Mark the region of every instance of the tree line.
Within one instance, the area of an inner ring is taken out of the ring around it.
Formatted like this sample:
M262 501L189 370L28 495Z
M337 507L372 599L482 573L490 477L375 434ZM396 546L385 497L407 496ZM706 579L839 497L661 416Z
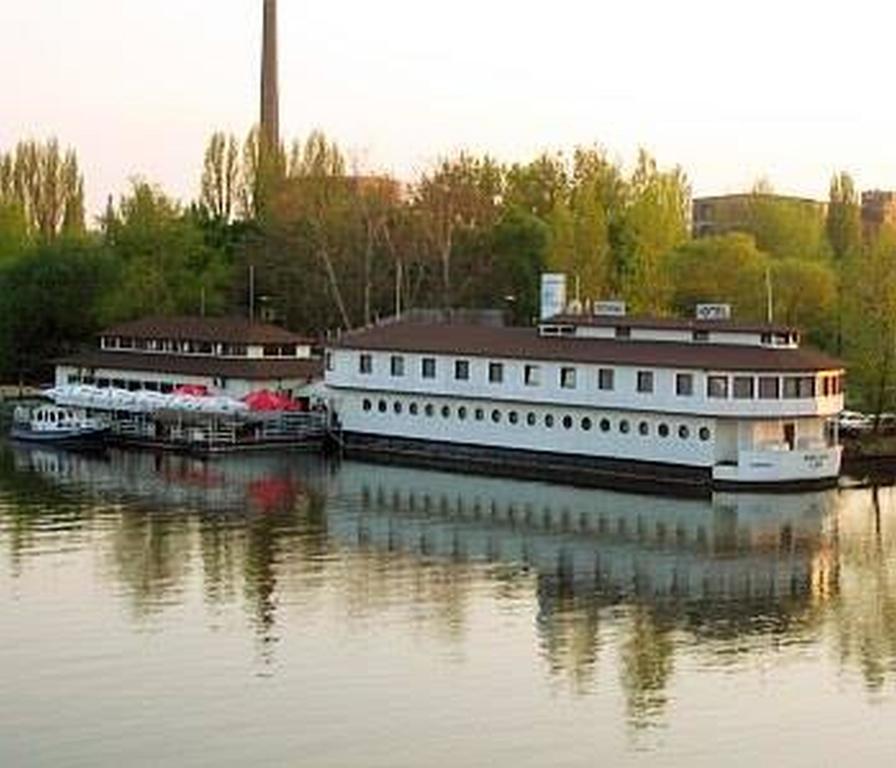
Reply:
M83 178L75 150L29 140L0 155L0 377L7 380L45 378L53 358L86 342L102 325L147 314L249 314L250 273L254 279L254 313L309 334L359 326L410 307L474 307L503 309L516 323L531 323L538 312L539 275L547 270L567 273L573 298L584 307L596 299L624 299L632 313L689 316L699 301L730 302L738 320L776 320L801 326L814 343L847 359L856 403L873 410L896 408L896 232L863 226L858 192L848 173L833 177L827 208L774 195L766 182L757 182L735 231L696 239L691 234L691 188L681 167L662 167L644 150L629 169L596 145L543 154L525 163L501 163L491 157L464 152L444 159L410 182L367 172L319 131L289 145L268 148L256 128L243 139L217 132L207 143L196 199L182 204L151 183L139 179L94 222L85 222Z

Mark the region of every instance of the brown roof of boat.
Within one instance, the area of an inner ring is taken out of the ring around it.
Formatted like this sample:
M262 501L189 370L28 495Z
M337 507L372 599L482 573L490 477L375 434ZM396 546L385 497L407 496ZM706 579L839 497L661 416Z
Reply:
M259 359L206 357L202 356L182 356L159 353L118 352L99 350L86 350L57 360L57 364L93 369L102 368L116 370L166 373L190 376L200 376L247 379L252 380L281 379L313 379L322 377L323 363L317 358L295 359L284 359L266 358Z
M785 371L799 372L843 369L842 362L811 348L773 348L730 344L648 341L540 336L536 328L394 322L345 334L332 346L360 350L463 355L471 356L601 364L714 370Z
M100 332L98 336L117 336L148 339L170 339L249 344L282 344L311 343L306 338L274 325L252 321L239 317L209 317L187 316L170 317L152 316L125 322L108 328Z

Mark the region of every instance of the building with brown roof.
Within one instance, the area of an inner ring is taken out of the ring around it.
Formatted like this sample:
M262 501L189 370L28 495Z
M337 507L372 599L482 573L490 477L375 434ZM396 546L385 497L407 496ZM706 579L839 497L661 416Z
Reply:
M56 385L81 383L123 389L168 392L185 385L203 386L211 392L240 398L253 391L268 389L299 396L322 375L322 362L313 356L311 340L276 326L236 317L222 318L190 317L149 317L118 324L98 333L97 346L58 360L56 367Z

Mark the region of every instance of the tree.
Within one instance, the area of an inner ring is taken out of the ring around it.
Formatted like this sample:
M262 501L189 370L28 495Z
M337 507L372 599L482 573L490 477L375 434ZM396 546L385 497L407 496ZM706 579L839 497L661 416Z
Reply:
M52 139L43 144L33 141L20 142L12 153L0 154L0 205L16 205L24 215L30 234L47 242L62 234L75 235L84 233L84 197L83 180L74 150L61 151L57 139Z
M205 152L200 195L200 204L214 221L229 223L233 216L240 178L239 149L236 137L216 131L210 139Z
M547 251L550 238L549 228L540 218L519 209L511 209L502 216L491 233L491 249L494 259L493 279L490 284L492 295L507 300L510 304L514 322L521 324L528 324L538 317L540 296L540 275L545 269Z
M842 262L859 253L862 245L861 216L861 208L858 195L852 178L847 172L841 172L832 176L826 222L826 232L833 256L838 262Z
M660 315L667 311L670 286L664 268L664 258L673 250L688 239L688 226L690 202L690 188L683 172L678 166L669 171L659 171L655 160L642 150L629 184L628 199L623 218L617 251L617 267L625 296L634 311Z
M757 248L752 236L740 232L688 241L680 246L669 256L667 269L672 288L670 307L676 314L692 317L697 303L726 303L732 306L735 317L740 320L762 321L766 319L766 272L769 267L769 257Z
M776 258L827 259L830 253L825 227L824 208L814 200L802 200L775 195L767 182L758 182L752 193L747 212L748 220L747 231L753 235L759 249Z

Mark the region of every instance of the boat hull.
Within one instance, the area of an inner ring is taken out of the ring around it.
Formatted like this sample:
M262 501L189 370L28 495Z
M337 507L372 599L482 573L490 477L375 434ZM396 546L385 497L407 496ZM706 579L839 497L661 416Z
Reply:
M608 457L587 456L430 440L420 440L346 431L341 436L340 446L348 456L373 461L461 471L638 492L664 493L681 496L704 497L718 490L741 490L778 492L832 488L838 484L838 476L770 480L714 479L713 468Z
M108 428L87 428L67 430L52 430L38 431L26 427L14 426L10 432L10 438L15 441L45 444L66 445L94 443L102 442L109 432Z

